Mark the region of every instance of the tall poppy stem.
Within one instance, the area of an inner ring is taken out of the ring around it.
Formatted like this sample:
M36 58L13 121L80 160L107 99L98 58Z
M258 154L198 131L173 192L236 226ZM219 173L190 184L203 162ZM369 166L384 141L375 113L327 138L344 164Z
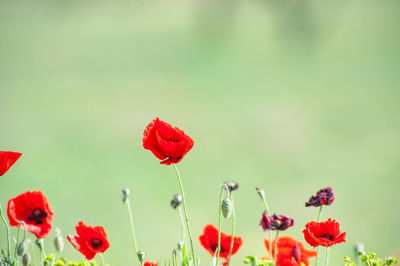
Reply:
M274 256L274 260L275 266L277 261L278 247L278 240L279 230L276 230L275 246L274 249L275 249Z
M222 200L222 196L225 188L228 194L229 192L229 190L226 184L223 184L221 187L219 201L218 221L218 242L216 255L215 266L218 266L218 262L220 253L221 237L221 215L222 211L221 208Z
M269 206L267 202L264 193L262 197L262 198L264 205L266 212L267 210L267 215L270 215L270 211ZM269 245L269 249L271 256L272 259L272 245L271 230L269 230L268 233Z
M326 247L326 251L325 264L323 265L327 266L329 261L329 247Z
M230 197L232 204L232 235L230 247L228 261L227 266L229 266L232 252L234 243L234 238L236 222L235 211L234 204L233 195L231 192Z
M0 212L1 218L6 228L7 234L7 255L9 259L10 257L10 231L6 220L3 214L3 212L0 204Z
M180 206L178 210L179 214L181 223L181 240L184 244L185 240L185 223L182 211L182 209Z
M177 167L176 164L173 164L175 170L179 185L182 197L182 204L185 217L186 225L191 248L191 252L193 263L194 266L196 266L193 243L189 221L189 220L186 208L186 201L184 191L181 180L179 172Z
M321 205L319 209L319 210L317 218L317 222L320 222L321 218L322 210L323 205ZM317 253L315 260L315 266L319 265L318 264L319 252L319 247L318 245L316 249Z
M103 254L101 253L99 253L102 264L104 266L106 265L104 259Z
M128 210L130 225L132 241L133 241L133 246L136 254L137 260L138 258L139 265L141 265L141 262L138 256L138 251L136 242L135 238L134 229L133 220L132 209L131 211L130 201L128 197L126 200L126 205ZM102 259L102 256L101 257Z

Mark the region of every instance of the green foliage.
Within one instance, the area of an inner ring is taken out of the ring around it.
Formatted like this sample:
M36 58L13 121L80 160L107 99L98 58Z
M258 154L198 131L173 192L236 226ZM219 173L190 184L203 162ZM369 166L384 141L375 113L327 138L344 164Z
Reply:
M254 256L246 256L243 261L245 264L249 264L253 266L274 266L275 264L272 260L260 259Z
M362 264L362 265L373 266L388 266L396 264L400 263L399 262L398 258L390 257L382 259L376 257L376 253L370 251L367 255L364 251L359 251L358 254L360 260ZM346 266L355 266L356 264L350 258L346 256L344 260Z

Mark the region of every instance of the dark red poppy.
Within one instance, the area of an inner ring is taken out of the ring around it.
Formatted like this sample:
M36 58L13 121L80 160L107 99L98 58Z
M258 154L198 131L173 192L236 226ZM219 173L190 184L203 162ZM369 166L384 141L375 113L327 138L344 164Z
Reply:
M305 203L306 208L307 207L312 206L318 207L322 205L331 205L335 199L335 196L333 192L331 187L326 187L326 188L319 190L316 195L314 195L310 198L308 202Z
M9 151L0 151L0 176L4 175L15 162L21 157L22 153Z
M275 214L269 217L266 211L264 211L260 224L262 227L264 231L274 230L278 230L282 231L285 230L294 225L294 220L291 218L287 216L283 215L277 215Z
M46 196L40 191L27 191L14 198L10 199L8 203L7 212L9 220L11 226L19 226L20 222L25 221L27 231L31 232L38 238L44 238L48 236L52 228L52 222L54 213L52 208L48 202Z
M203 234L199 236L199 240L202 245L213 257L218 246L218 230L213 224L207 224L203 229ZM227 235L221 231L221 235L220 250L219 257L228 260L232 237L231 235ZM237 253L242 244L242 238L234 236L232 252L231 255Z
M143 266L158 266L158 264L153 262L146 262L148 261L144 262Z
M110 247L110 243L108 241L106 233L102 226L96 226L94 227L85 225L81 220L75 228L78 236L71 235L67 235L67 238L74 248L78 250L82 254L89 260L95 257L96 253L103 253Z
M194 141L181 130L176 127L174 128L169 124L161 120L157 117L151 121L144 131L143 136L143 147L151 151L158 159L163 160L159 163L167 165L175 164L181 161L186 154L194 145Z
M304 237L308 244L314 247L319 246L323 246L328 247L338 243L345 242L345 237L346 233L341 233L339 228L340 224L333 219L332 221L330 217L327 221L323 222L317 222L313 221L306 224L305 228L303 231Z
M306 249L301 242L289 236L283 236L278 238L277 246L278 252L276 258L276 266L301 266L302 264L306 265L310 265L309 259L318 255L316 251ZM271 244L273 259L275 256L275 245L276 239L274 239ZM265 245L269 254L271 254L270 249L270 242L265 238Z

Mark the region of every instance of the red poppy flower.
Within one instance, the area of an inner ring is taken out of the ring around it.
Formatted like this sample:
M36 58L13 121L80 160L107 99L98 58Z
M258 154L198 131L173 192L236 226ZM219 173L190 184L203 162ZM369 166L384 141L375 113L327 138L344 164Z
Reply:
M294 225L294 220L291 218L287 216L283 215L277 215L275 214L269 217L266 211L264 211L260 223L264 231L274 230L278 230L283 231Z
M44 238L48 236L52 228L52 222L54 213L52 208L48 202L46 196L40 191L27 191L14 198L10 199L8 203L7 212L11 227L12 226L18 226L22 220L25 222L27 231L31 232L38 238Z
M203 230L203 234L199 236L199 240L202 245L213 257L218 246L218 229L214 226L208 223ZM231 235L227 235L221 231L221 240L220 257L228 260L232 237ZM235 236L233 242L232 255L238 251L242 244L242 238Z
M185 154L194 146L194 141L181 130L176 127L174 128L169 124L161 120L157 117L151 121L144 131L143 136L143 147L151 152L159 159L164 161L159 162L166 165L175 164L181 161Z
M277 247L278 251L276 258L276 266L301 266L302 264L309 265L309 258L317 256L317 252L315 251L306 249L301 242L289 236L278 237ZM275 257L275 245L276 239L274 239L271 244L272 250L272 256ZM265 241L265 245L269 254L270 243L266 238Z
M314 221L307 223L303 232L305 240L313 247L319 246L323 246L328 247L338 243L345 242L345 237L346 233L340 233L340 224L333 219L332 221L330 217L327 221L318 223Z
M81 220L76 227L76 232L78 236L71 235L67 235L67 238L74 248L78 250L82 254L89 260L95 257L96 253L103 253L110 247L110 243L108 241L106 233L102 226L96 226L94 227L85 225Z
M158 266L158 264L157 263L149 262L145 261L147 262L144 262L143 266Z
M327 188L321 189L319 190L316 195L314 195L310 198L308 202L305 203L306 208L307 207L312 206L318 207L322 205L331 205L335 199L335 196L333 192L331 187L325 187Z
M21 157L22 153L15 152L9 151L0 151L0 176L4 175L15 162Z

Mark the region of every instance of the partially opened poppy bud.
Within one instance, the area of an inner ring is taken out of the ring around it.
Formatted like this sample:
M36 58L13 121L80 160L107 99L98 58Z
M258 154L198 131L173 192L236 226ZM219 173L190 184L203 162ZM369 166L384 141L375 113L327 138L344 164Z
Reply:
M56 231L56 236L54 240L54 244L55 248L58 252L62 252L64 248L64 240L62 236L61 237L61 233L60 229L57 228Z
M173 200L172 198L170 205L171 203L171 207L174 209L177 209L180 205L181 207L182 201L182 196L180 194L177 194L173 195Z
M232 203L230 199L228 198L226 198L222 201L221 205L221 209L222 213L225 218L229 218L232 212Z
M18 256L22 256L24 254L26 250L26 246L25 241L23 241L19 243L17 247L17 254Z
M125 203L128 198L130 194L130 192L129 188L123 188L122 191L122 201Z
M143 263L145 259L145 252L143 251L138 251L137 254L138 258L141 263Z
M263 189L256 187L256 190L262 201L263 200L264 202L265 197L265 193Z
M27 252L25 252L22 257L22 264L23 266L27 266L31 264L31 257L29 253Z

